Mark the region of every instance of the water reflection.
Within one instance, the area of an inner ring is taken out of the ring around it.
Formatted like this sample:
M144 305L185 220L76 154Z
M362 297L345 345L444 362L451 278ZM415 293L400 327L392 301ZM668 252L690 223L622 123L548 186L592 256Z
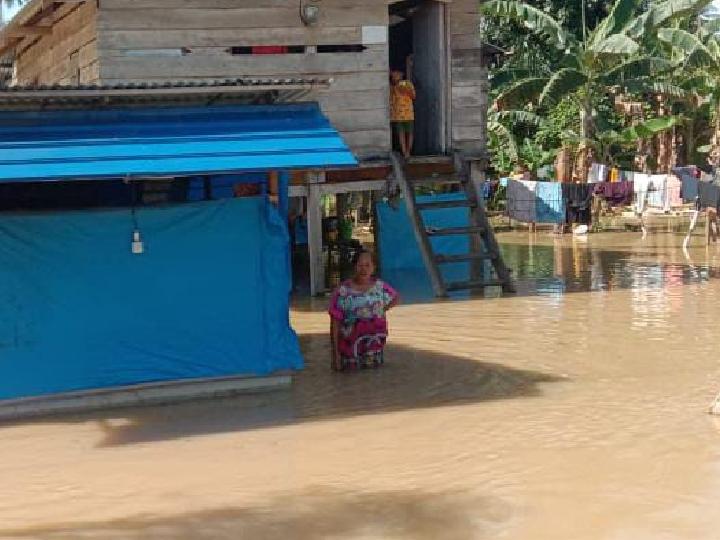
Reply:
M705 412L720 388L720 367L716 360L720 253L715 246L682 250L682 236L650 234L645 242L636 234L592 234L586 239L520 234L500 235L509 264L514 268L521 293L505 297L434 301L423 272L386 276L405 294L405 303L390 313L391 336L383 369L340 375L329 372L326 299L297 300L291 314L307 364L288 391L195 403L81 415L2 426L0 473L8 495L0 498L0 538L94 539L339 538L352 540L419 539L577 540L714 539L720 529L718 428Z
M648 291L702 282L718 276L718 250L714 247L683 251L681 235L663 234L643 240L637 233L610 233L579 237L568 235L560 238L544 234L510 233L498 235L506 263L513 271L517 287L517 294L523 296L537 295L553 299L555 304L560 304L564 295L568 293L605 291L631 289L636 292L638 304L650 310L660 306L647 303L663 294L647 294ZM386 273L384 277L398 287L406 301L422 302L432 300L432 291L428 278L422 269ZM490 288L482 296L499 298L503 293L497 288ZM477 297L477 293L461 292L453 294L453 298Z

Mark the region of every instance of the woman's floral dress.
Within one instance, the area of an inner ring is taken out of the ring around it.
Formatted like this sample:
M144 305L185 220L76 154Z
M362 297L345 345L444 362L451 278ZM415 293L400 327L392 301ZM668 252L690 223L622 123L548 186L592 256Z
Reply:
M341 362L341 368L378 366L383 360L382 354L388 333L388 328L385 314L388 307L398 296L397 292L386 283L377 279L365 292L355 290L351 281L344 282L335 291L330 302L329 315L340 324L339 351Z

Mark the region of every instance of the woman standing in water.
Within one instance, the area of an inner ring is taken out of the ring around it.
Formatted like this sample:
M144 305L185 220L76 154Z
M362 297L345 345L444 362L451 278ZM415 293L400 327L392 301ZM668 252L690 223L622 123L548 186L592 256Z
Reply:
M332 369L338 371L355 368L377 367L383 363L383 351L388 333L387 321L385 315L387 311L397 305L399 298L395 290L382 281L373 277L375 266L371 252L361 251L355 258L355 274L353 278L342 283L335 291L330 302Z

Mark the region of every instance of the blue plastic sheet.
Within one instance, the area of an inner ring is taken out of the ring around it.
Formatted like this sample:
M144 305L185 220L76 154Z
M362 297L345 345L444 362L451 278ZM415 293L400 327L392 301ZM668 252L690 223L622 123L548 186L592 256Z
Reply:
M288 322L290 280L287 225L262 196L178 205L137 209L136 220L146 251L140 255L131 254L131 237L135 226L131 209L27 214L4 214L0 220L0 399L15 398L149 382L237 375L266 375L281 370L303 367L297 339Z
M394 209L386 203L377 203L378 250L383 277L389 281L404 294L408 289L429 288L429 281L404 203L402 200L398 209ZM469 226L469 213L467 208L447 208L445 209L423 210L422 213L426 226L440 228ZM469 241L466 235L431 237L432 250L437 254L465 254L469 252ZM441 265L441 272L447 281L460 281L469 279L469 264L464 262ZM417 197L418 202L465 199L465 195L461 193ZM411 287L404 287L408 282L407 270L421 272L423 283L416 283Z

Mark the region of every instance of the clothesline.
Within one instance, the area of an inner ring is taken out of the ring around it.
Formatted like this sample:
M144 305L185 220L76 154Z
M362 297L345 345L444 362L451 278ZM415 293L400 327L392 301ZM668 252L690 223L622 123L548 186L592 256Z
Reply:
M649 207L659 208L666 212L683 205L681 181L673 175L654 175L635 173L632 181L604 182L577 184L509 179L506 183L507 187L507 211L510 218L526 223L573 223L590 224L593 195L603 199L611 206L619 207L633 205L637 214L641 214Z

